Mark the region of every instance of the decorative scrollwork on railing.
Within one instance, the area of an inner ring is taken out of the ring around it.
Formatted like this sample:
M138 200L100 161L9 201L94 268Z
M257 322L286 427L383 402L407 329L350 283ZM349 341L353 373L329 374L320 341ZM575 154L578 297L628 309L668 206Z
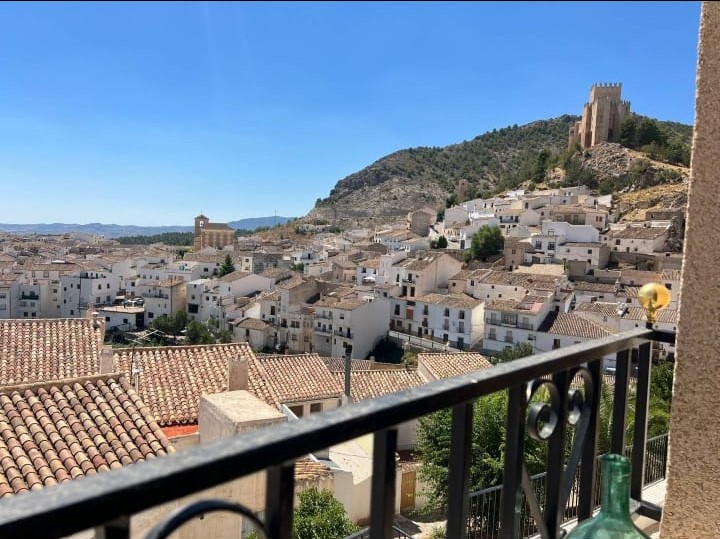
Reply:
M527 427L529 436L538 441L545 441L549 439L555 431L559 420L561 403L560 396L557 386L552 381L541 379L536 379L528 383L526 397L529 404L527 418ZM538 402L530 403L533 397L535 397L541 388L546 390L549 396L550 402Z
M148 539L164 539L184 524L196 516L203 515L207 513L225 511L239 514L248 519L252 522L255 528L265 539L270 538L267 529L261 520L249 509L243 505L222 500L216 499L209 499L194 502L173 512L165 521L161 522L152 529L145 538Z
M564 508L569 497L582 453L583 446L592 416L593 408L599 406L599 400L595 394L592 374L585 365L568 370L563 385L567 385L567 391L563 398L563 392L554 379L538 379L527 382L525 394L527 408L526 421L527 434L531 439L541 442L547 442L554 436L563 436L567 439L567 429L558 429L562 421L566 421L569 426L574 429L574 433L568 459L561 470L562 478L562 486L559 499L559 505ZM540 504L531 483L525 463L523 461L521 485L532 515L542 536L546 536L547 532L541 508L544 504ZM571 380L579 376L581 383L581 388L570 387ZM534 402L539 397L543 400Z

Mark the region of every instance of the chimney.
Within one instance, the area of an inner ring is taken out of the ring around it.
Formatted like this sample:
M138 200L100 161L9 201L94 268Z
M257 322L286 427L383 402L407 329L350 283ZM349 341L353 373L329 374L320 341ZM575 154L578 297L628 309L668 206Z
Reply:
M100 374L113 373L115 372L114 354L111 346L103 346L101 353L100 360Z
M248 359L239 357L228 360L228 391L244 390L248 390Z
M104 317L101 316L100 313L89 308L88 309L88 316L92 319L93 323L93 329L97 331L98 345L102 348L104 344L105 333L106 329L106 325Z

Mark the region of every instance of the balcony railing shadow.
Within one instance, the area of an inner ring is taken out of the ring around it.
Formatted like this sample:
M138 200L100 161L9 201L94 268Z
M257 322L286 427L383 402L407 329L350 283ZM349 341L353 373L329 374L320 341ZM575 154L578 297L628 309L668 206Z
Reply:
M599 408L603 357L615 353L616 361L610 452L624 452L632 352L636 349L638 373L635 389L631 491L638 513L659 520L661 508L642 500L646 452L652 341L674 342L674 335L647 329L634 330L502 364L489 368L310 416L300 421L284 423L192 448L160 458L0 501L0 537L61 537L97 526L98 537L129 537L130 516L150 508L262 470L267 470L267 492L264 522L257 522L267 537L291 537L293 514L294 486L294 461L311 453L370 433L374 434L369 537L392 537L396 493L395 480L398 425L445 408L452 408L452 434L448 478L447 537L466 538L470 504L469 469L471 460L473 401L497 391L509 391L504 470L497 537L515 539L521 533L523 494L539 535L552 539L561 537L562 514L570 502L580 521L591 516L596 499ZM241 505L220 501L195 502L156 527L151 537L165 537L184 522L205 513L219 510L243 513ZM548 444L543 490L538 497L524 462L523 447L526 434ZM535 402L537 396L546 393L550 402ZM568 438L572 441L569 458L565 458ZM580 389L570 383L580 378Z

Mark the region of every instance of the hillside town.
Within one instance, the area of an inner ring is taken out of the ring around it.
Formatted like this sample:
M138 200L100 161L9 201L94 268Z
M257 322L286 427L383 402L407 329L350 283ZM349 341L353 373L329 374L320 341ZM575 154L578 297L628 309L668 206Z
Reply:
M510 190L490 197L461 200L447 208L417 207L403 219L379 226L341 230L337 226L306 219L288 225L293 234L238 236L235 230L202 214L194 217L194 242L188 250L165 244L124 245L115 240L88 234L36 235L0 234L0 402L24 418L0 442L0 459L20 446L35 459L14 456L0 481L0 496L9 496L161 456L248 431L487 368L520 348L523 355L542 353L645 326L646 315L637 292L646 283L661 283L671 294L653 328L673 334L677 327L685 211L682 207L652 208L640 220L626 221L612 194L602 196L585 186ZM297 461L293 473L298 491L314 486L332 491L354 523L368 523L372 472L371 448L359 439L336 445ZM398 426L397 512L406 514L425 505L416 449L418 420ZM259 516L265 509L264 487L255 475L236 480L215 494L240 500ZM26 434L51 419L59 430L74 428L58 456L43 436L31 438ZM227 536L229 523L223 519L194 520L181 537ZM140 533L154 525L174 504L133 516L133 529ZM580 124L571 128L570 143L602 144L613 137L585 133ZM614 385L616 354L608 354L602 363L604 379ZM674 344L655 343L654 360L674 359ZM500 240L493 245L479 246L490 231ZM253 523L243 518L241 537L249 535Z

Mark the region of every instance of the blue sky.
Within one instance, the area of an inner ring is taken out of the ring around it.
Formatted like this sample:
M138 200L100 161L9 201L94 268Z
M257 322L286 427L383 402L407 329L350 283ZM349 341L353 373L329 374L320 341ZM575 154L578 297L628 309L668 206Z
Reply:
M623 95L638 113L692 124L700 2L472 3L468 2L168 3L1 3L0 11L0 223L93 222L145 225L188 224L201 211L217 222L268 215L302 216L341 179L391 152L411 146L439 146L470 139L488 130L568 113L579 114L594 82L623 82Z

